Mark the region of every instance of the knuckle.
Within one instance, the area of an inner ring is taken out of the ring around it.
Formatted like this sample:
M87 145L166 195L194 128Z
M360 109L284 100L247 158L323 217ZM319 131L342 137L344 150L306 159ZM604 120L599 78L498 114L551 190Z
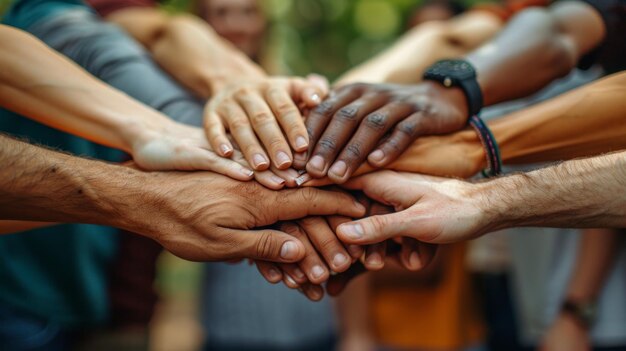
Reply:
M388 119L388 115L385 114L380 112L376 112L371 114L366 118L365 123L366 126L372 129L379 130L384 129L387 123Z
M371 217L371 222L375 232L379 232L385 228L387 221L385 216L380 215L376 215Z
M302 197L306 203L310 203L314 201L317 197L317 191L313 190L315 189L310 187L308 188L302 189L301 194Z
M301 122L300 124L297 118L289 118L287 121L283 122L284 124L285 129L292 133L299 132L302 128L301 129L302 125Z
M286 143L285 143L284 139L275 137L268 141L268 145L265 146L269 147L272 150L281 149L279 148L284 148Z
M277 244L273 237L271 233L267 232L262 232L264 233L259 234L259 238L257 240L255 249L257 257L271 257L272 253L276 252Z
M282 101L277 103L276 108L277 112L281 114L282 115L292 115L297 113L297 109L295 107L291 102L287 101Z
M330 236L326 236L322 238L321 238L319 242L319 249L320 249L325 252L336 250L338 246L338 242L337 241L334 237Z
M334 109L334 106L332 101L328 100L324 101L316 107L313 110L314 113L321 115L325 117L329 117L331 116Z
M274 122L274 116L271 114L265 111L259 111L261 112L257 112L252 115L252 122L258 125L262 125L272 123Z
M416 121L407 121L409 120L401 122L397 127L397 130L402 133L411 138L413 138L416 134L418 125Z
M347 107L342 108L336 113L335 118L338 120L348 122L352 122L356 120L358 116L358 111L360 110L356 107L352 107L351 106Z
M322 150L327 151L331 151L333 152L337 150L337 145L335 141L329 138L322 138L324 139L320 140L318 144Z
M310 227L319 224L319 217L304 217L306 218L302 218L300 221L301 224L307 227Z
M247 119L243 118L234 118L230 123L230 129L236 132L236 131L240 131L249 127L249 122Z
M299 226L292 222L283 222L279 227L280 230L284 232L293 236L299 236L300 232Z
M358 143L351 143L346 147L344 151L349 159L359 159L361 158L363 154L361 148L362 146Z
M242 87L238 88L234 94L235 97L239 99L246 99L251 95L252 95L254 91L251 87L247 86Z
M307 125L306 127L306 131L308 135L310 140L315 140L316 138L315 139L316 134L313 128L312 127Z
M394 152L398 152L403 150L402 149L399 142L394 138L390 138L386 143L387 148L392 151Z
M240 147L242 147L246 155L253 155L253 154L258 152L259 151L259 147L254 142L249 144L244 145L240 145Z

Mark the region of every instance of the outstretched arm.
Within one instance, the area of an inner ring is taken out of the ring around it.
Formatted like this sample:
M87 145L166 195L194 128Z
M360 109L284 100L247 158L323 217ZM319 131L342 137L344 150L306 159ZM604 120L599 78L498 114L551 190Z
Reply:
M4 68L0 73L0 105L47 125L85 138L98 143L125 151L131 154L138 165L146 169L178 169L182 170L201 169L219 172L240 180L249 180L254 176L243 160L239 163L221 158L212 152L209 144L201 129L186 126L172 121L160 113L147 107L96 79L30 35L19 30L0 25L0 65Z
M155 61L180 82L199 96L203 98L208 98L225 86L238 80L262 79L266 77L265 72L242 52L218 35L214 31L207 23L192 15L171 15L154 7L132 7L116 10L105 17L108 21L118 24L150 51Z
M409 236L423 242L438 243L448 243L467 240L495 230L513 227L537 226L577 228L594 227L621 228L626 227L626 197L622 196L626 185L626 151L601 156L565 162L559 165L532 172L513 175L477 184L418 175L385 171L364 176L351 181L347 187L354 189L361 189L371 198L394 206L400 211L390 215L376 216L339 226L338 235L345 243L358 245L374 243L397 236Z
M416 27L403 36L391 47L379 55L352 69L337 80L336 85L343 85L360 82L369 83L387 83L408 84L420 82L426 68L440 59L462 57L493 37L505 25L499 17L486 11L471 11L446 21L429 22Z
M305 249L300 241L283 232L268 229L258 230L253 229L268 226L282 220L292 220L315 215L363 216L365 209L346 193L309 189L271 191L254 182L241 183L211 172L144 172L126 167L75 157L33 146L0 135L0 210L0 219L90 223L117 227L141 234L156 240L173 253L190 260L222 260L245 258L282 262L297 262L305 256Z
M469 116L467 97L459 87L444 88L442 84L429 81L413 86L388 86L377 84L354 84L341 87L327 100L312 112L306 122L313 147L305 154L296 158L295 166L305 168L311 176L319 178L327 175L335 183L344 183L366 159L370 165L379 168L384 167L396 159L415 139L429 135L445 134L464 128ZM600 44L605 35L604 21L595 9L583 2L566 2L557 4L545 9L533 8L520 12L494 39L464 57L474 66L482 95L483 105L487 106L525 96L540 89L555 79L568 73L584 55Z
M525 164L564 160L578 157L591 156L626 148L626 124L623 119L626 112L626 72L610 76L529 108L515 112L507 116L488 123L499 145L504 164ZM470 177L486 167L486 158L483 147L475 131L470 129L449 135L427 137L416 140L400 158L387 167L392 170L443 176ZM362 174L373 170L369 165L363 165L357 173Z
M292 151L305 151L309 143L307 134L299 107L315 107L328 92L326 80L314 78L307 80L296 78L269 78L262 69L249 59L245 54L217 35L209 25L198 17L190 15L170 15L159 9L150 7L132 7L119 9L107 15L106 19L123 27L149 50L156 62L181 83L202 98L212 98L205 110L204 126L212 148L221 156L230 157L235 149L226 134L229 130L251 166L256 170L266 170L271 164L281 169L289 168L293 160Z

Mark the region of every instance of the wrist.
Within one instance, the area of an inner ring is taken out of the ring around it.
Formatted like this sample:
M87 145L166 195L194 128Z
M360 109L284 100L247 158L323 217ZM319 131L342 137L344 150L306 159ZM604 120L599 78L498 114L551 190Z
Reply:
M460 116L462 116L467 120L469 116L468 103L465 94L461 88L455 86L449 87L444 87L441 83L434 81L426 80L421 83L428 91L427 96L434 96L439 98L452 106L458 111Z
M235 52L234 57L231 57L224 61L219 70L205 65L198 69L199 75L199 79L204 90L208 90L206 97L213 96L228 86L246 81L253 81L266 79L268 75L253 63L249 62L249 58L241 58L235 57L240 54Z
M469 161L471 169L467 174L469 176L477 174L488 166L487 161L486 151L476 131L471 128L467 128L452 135L452 140L451 142L459 146L463 155L465 155L465 159Z

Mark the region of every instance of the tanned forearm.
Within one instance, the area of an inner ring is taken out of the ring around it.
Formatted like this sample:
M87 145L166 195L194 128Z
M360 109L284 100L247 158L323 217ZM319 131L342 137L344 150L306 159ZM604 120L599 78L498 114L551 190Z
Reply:
M626 196L623 196L626 186L626 151L591 158L570 161L551 167L528 173L509 176L480 184L477 188L475 195L490 225L489 231L502 228L526 226L541 226L574 228L595 227L620 228L626 227Z
M235 47L217 35L209 25L197 17L190 15L179 15L171 16L158 9L152 8L128 8L119 10L108 15L106 19L123 27L136 39L142 43L152 54L155 61L180 82L200 97L207 98L224 87L236 81L265 78L265 74L263 70Z
M624 117L626 113L626 72L610 76L529 108L518 111L488 123L499 145L504 164L526 164L566 160L578 157L592 156L608 152L626 149L626 123ZM446 176L469 177L487 166L483 146L474 130L468 129L451 135L420 138L392 164L387 168L399 171L425 173ZM360 174L371 170L367 165L358 170Z
M555 79L569 73L575 66L581 57L600 44L606 32L601 16L589 5L582 2L565 2L555 4L547 8L531 8L523 11L513 18L497 37L466 57L476 69L479 83L481 87L485 106L526 96L537 91Z
M461 57L493 37L502 27L504 23L496 16L490 13L482 11L473 11L459 16L448 21L432 22L421 25L413 29L394 44L390 49L347 72L337 82L338 86L358 82L379 83L383 82L405 84L416 83L422 80L423 71L439 59Z
M38 147L0 135L0 211L0 219L57 222L74 222L111 225L125 228L139 227L128 222L128 217L139 207L142 197L138 191L145 182L141 172L125 167L79 158Z
M147 132L165 130L173 123L166 117L134 100L94 78L71 62L28 34L10 27L0 25L0 64L3 68L0 72L0 105L42 123L67 132L78 135L95 142L130 152L133 144Z

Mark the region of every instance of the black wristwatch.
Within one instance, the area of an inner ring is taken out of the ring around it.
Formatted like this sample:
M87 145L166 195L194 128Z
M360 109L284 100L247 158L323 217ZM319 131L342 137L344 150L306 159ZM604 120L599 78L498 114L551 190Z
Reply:
M575 318L581 325L587 329L593 326L594 321L595 322L597 311L597 305L593 302L580 302L568 299L562 304L561 309L561 313L566 313Z
M464 60L455 60L450 59L446 60L440 60L426 70L422 79L439 82L446 87L458 87L463 90L468 102L468 109L470 117L478 114L483 106L483 99L481 89L478 83L475 69L470 63Z

